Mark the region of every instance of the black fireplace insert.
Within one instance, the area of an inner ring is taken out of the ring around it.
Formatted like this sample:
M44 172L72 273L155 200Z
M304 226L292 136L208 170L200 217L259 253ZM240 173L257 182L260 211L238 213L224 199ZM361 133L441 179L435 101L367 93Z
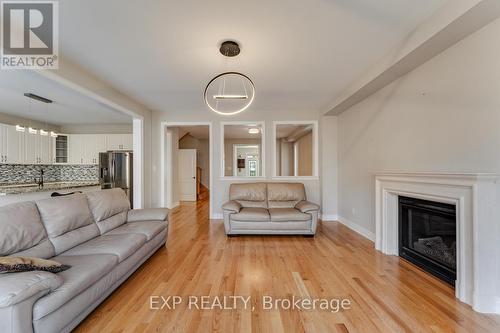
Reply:
M409 261L439 278L451 285L455 285L456 275L456 207L455 205L412 198L399 196L399 255Z

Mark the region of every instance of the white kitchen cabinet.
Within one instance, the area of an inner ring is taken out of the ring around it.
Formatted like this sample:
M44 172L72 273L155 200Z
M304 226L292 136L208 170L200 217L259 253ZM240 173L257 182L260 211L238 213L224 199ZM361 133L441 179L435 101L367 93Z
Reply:
M4 164L7 163L7 159L8 141L8 134L7 125L0 124L0 164Z
M7 163L7 156L6 158L7 152L8 142L7 126L5 125L0 124L0 164L4 164Z
M69 136L65 134L58 134L57 138L53 141L53 150L52 152L53 156L52 156L54 165L55 164L65 164L69 163L69 144L68 140Z
M52 164L53 146L54 137L53 139L50 135L44 136L40 135L39 144L40 145L39 152L38 161L40 162L37 164Z
M38 164L39 162L40 144L40 137L38 133L36 134L30 134L27 129L24 134L25 140L25 163L28 164Z
M84 164L84 149L83 142L84 144L84 139L83 135L79 134L73 134L69 136L69 163L72 164Z
M102 134L98 135L93 135L94 139L94 142L91 159L92 157L92 164L98 164L99 162L99 153L108 151L107 150L106 144L107 140L106 135Z
M61 137L56 144L56 139L49 135L43 137L38 130L37 134L30 134L27 128L25 132L18 132L13 125L0 124L0 163L5 164L67 164L76 164L97 165L99 162L99 153L111 150L132 150L132 134L60 134Z
M6 142L5 155L6 163L13 164L20 164L25 163L25 148L25 133L16 131L15 126L8 125L4 125L6 134Z
M69 153L69 163L73 164L77 164L96 165L99 163L99 152L106 152L106 135L96 134L73 134L69 136L69 143L68 147Z
M133 150L133 135L131 134L124 134L123 140L124 150Z
M108 134L107 137L107 150L132 150L132 134Z
M20 152L25 156L23 163L30 164L52 164L53 148L53 142L54 138L49 135L43 136L38 133L36 134L32 134L28 132L25 132L23 138L20 138L20 140L25 142L20 143L19 147L24 147L24 151ZM13 146L10 142L8 146Z

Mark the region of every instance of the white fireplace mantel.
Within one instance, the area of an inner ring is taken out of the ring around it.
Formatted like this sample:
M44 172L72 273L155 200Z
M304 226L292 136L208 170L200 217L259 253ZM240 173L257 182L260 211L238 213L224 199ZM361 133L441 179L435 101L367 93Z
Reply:
M375 246L377 250L389 255L398 255L399 249L399 215L398 196L404 196L453 204L457 206L457 267L456 298L472 306L475 311L487 313L500 313L500 204L498 175L494 174L446 173L403 173L399 172L389 173L376 173L375 179L376 197L376 239Z

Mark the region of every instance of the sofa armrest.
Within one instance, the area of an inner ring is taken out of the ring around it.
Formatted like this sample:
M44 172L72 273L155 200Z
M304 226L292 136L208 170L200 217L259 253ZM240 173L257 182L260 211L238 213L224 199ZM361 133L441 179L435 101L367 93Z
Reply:
M165 221L168 219L169 209L165 208L150 208L148 209L135 209L128 211L127 222L151 221Z
M31 271L29 272L0 274L0 308L10 307L22 302L38 294L42 296L61 286L63 282L62 278L55 274L41 271Z
M222 207L223 210L226 211L234 213L239 213L242 207L240 203L236 201L232 200L223 204Z
M298 202L294 207L304 213L313 211L317 211L321 208L319 206L315 204L305 200Z

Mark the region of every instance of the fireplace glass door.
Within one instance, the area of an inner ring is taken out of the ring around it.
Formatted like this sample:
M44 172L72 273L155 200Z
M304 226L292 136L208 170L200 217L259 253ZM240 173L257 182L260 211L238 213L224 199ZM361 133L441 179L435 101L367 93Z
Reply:
M399 248L400 256L406 259L448 283L454 285L456 278L456 209L455 205L429 201L405 197L399 197L399 239L400 243Z

